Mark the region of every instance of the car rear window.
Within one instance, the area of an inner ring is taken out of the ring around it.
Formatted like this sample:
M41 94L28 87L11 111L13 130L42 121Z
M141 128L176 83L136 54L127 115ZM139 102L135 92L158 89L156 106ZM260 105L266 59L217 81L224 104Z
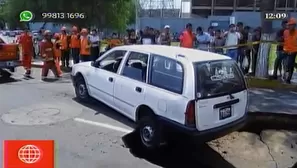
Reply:
M232 60L223 60L219 61L215 61L198 63L196 63L194 65L196 76L197 98L207 98L225 95L235 93L243 90L246 89L244 78L236 62Z

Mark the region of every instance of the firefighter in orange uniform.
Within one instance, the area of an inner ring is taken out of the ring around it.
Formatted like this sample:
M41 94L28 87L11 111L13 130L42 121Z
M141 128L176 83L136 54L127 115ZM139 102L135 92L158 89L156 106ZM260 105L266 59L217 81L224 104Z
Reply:
M118 37L119 36L115 33L113 33L112 36L113 37L109 40L107 50L111 49L117 46L120 46L122 42L121 41Z
M22 58L22 64L25 70L26 70L25 75L25 77L31 77L32 58L33 56L33 40L31 35L30 35L28 30L25 30L25 31L20 37L18 41L21 46Z
M54 36L54 46L55 62L58 74L60 77L62 74L62 72L60 67L61 55L61 46L60 35L57 33L55 33Z
M41 51L41 55L43 59L42 78L42 80L44 80L46 79L48 75L48 71L51 69L57 79L58 78L60 77L58 74L55 62L54 45L51 40L52 36L52 35L51 31L47 30L45 31L44 32L44 39L41 41L40 46Z
M81 31L81 39L80 48L81 46L80 51L80 56L81 62L84 62L91 61L91 55L90 50L91 44L89 40L88 34L88 30L84 28Z
M78 28L75 26L73 26L72 29L72 34L70 39L70 43L71 55L73 59L73 63L75 64L79 63L80 59L79 57L80 53L80 35L78 31Z
M62 27L61 30L60 38L61 44L61 54L62 66L65 67L69 67L69 54L70 56L69 49L69 36L67 34L66 29L67 31L66 27Z

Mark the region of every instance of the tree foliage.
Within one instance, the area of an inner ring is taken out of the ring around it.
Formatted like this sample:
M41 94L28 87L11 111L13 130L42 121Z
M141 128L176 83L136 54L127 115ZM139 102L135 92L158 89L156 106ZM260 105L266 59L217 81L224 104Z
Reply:
M23 27L27 25L19 21L19 15L21 11L25 10L29 10L33 12L35 16L34 22L43 22L47 21L42 18L41 15L42 12L67 12L71 13L74 12L85 13L87 19L61 20L55 20L55 22L60 23L68 23L75 24L79 26L95 26L105 28L110 28L120 30L124 30L128 24L133 23L135 19L134 17L135 13L134 0L5 0L5 3L0 11L0 18L3 18L12 27Z

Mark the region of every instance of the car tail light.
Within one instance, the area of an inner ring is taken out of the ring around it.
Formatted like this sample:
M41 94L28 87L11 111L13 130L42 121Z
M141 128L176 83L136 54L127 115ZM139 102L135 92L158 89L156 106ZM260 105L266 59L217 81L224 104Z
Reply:
M196 126L195 111L195 100L190 101L188 102L185 114L185 125L189 127L194 127Z

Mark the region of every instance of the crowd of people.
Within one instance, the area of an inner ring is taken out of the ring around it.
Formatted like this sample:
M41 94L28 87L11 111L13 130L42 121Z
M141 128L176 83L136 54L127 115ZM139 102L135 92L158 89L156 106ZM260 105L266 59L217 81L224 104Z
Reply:
M179 37L180 47L191 48L223 54L237 61L245 74L255 75L257 64L260 41L261 41L262 28L258 27L254 29L240 22L236 24L230 24L228 30L224 31L211 26L205 31L204 31L202 27L197 27L195 32L191 23L186 25L184 30ZM295 60L297 52L296 20L292 18L289 20L284 20L281 25L281 29L276 32L276 40L278 43L276 54L277 56L274 62L274 69L272 79L278 79L278 71L283 75L283 80L287 83L291 83L292 76L294 71L295 64ZM161 32L152 28L147 27L139 33L139 44L151 44L170 45L172 39L169 25L166 25ZM131 37L128 30L128 34L126 44L137 44L136 40L129 42L136 38L134 29Z
M178 39L180 43L180 47L191 48L222 54L225 54L233 59L237 60L242 66L245 73L249 73L250 66L252 70L251 75L255 75L256 64L259 46L259 44L253 45L246 45L250 42L256 41L260 41L261 35L261 27L258 27L253 30L248 26L244 26L242 22L237 23L237 25L233 24L229 25L229 30L225 31L221 30L211 26L205 32L202 27L197 27L195 32L191 23L187 24L185 29L180 35ZM166 25L163 30L159 31L152 28L147 27L142 31L136 34L135 30L127 30L127 35L125 39L124 44L149 44L170 45L174 38L170 30L170 26Z
M61 32L53 34L49 31L43 31L41 40L39 43L41 56L44 60L44 66L42 74L44 80L47 76L48 70L52 69L56 77L60 77L62 73L60 66L70 68L70 56L73 60L73 63L76 64L80 62L93 61L105 52L114 47L121 45L145 44L167 45L171 45L174 39L170 30L170 25L166 25L163 30L157 30L153 28L147 27L143 30L137 32L133 29L127 30L126 36L122 39L115 33L104 43L108 44L102 52L101 49L102 39L96 29L89 31L85 28L80 30L74 25L68 34L66 27L62 27ZM256 70L257 60L259 47L259 43L248 45L252 42L261 41L261 26L252 30L249 26L245 26L241 21L236 24L230 24L228 31L223 31L210 26L205 32L202 27L197 27L195 32L191 23L189 23L185 26L185 30L179 35L179 43L180 47L191 48L215 53L224 54L237 61L241 67L244 73L254 75ZM286 82L290 84L295 63L295 59L297 52L297 32L295 29L296 23L295 19L289 19L291 20L282 22L282 29L277 32L277 41L281 43L277 46L277 57L275 61L274 72L273 76L276 80L278 70L285 68L287 73ZM26 76L29 77L31 73L31 67L32 49L31 45L32 37L25 31L18 41L22 47L23 59L23 64L26 70Z

